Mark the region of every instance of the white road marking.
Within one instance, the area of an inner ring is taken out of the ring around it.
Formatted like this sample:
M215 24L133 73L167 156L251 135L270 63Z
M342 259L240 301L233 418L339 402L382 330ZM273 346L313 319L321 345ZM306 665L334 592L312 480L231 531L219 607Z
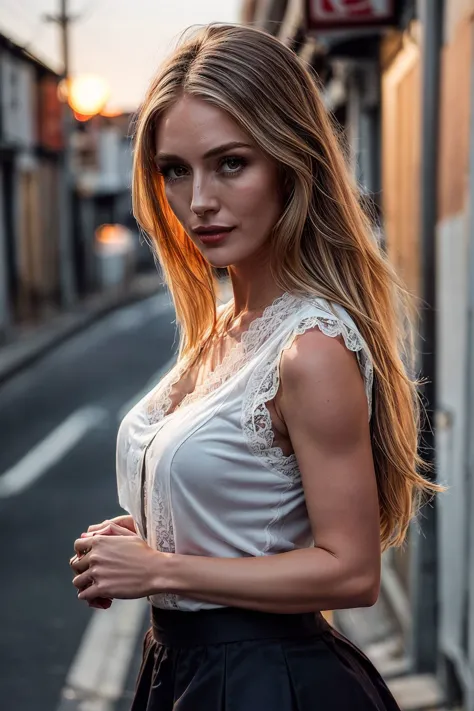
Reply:
M66 453L74 447L87 432L108 416L107 411L103 408L95 406L86 406L73 413L44 439L32 449L18 462L0 476L0 498L6 498L19 493L27 488L64 457Z
M145 613L150 607L145 599L136 600L115 600L108 611L95 610L83 636L81 643L67 677L60 704L57 710L76 709L80 711L109 711L122 694L127 675L137 642L137 638L143 625Z
M98 348L102 343L120 333L127 333L142 326L156 317L167 313L174 314L170 295L166 292L161 292L147 299L115 311L89 326L86 330L80 332L58 347L51 357L60 359L77 358L78 354L91 352L94 348Z
M157 316L167 313L174 313L170 295L166 292L161 292L145 302L140 302L130 307L121 310L115 313L109 320L111 330L118 331L128 331L140 327L148 321Z
M173 355L157 372L152 375L145 385L142 390L137 393L121 407L118 413L118 420L121 421L130 410L151 390L172 367L176 359L176 355Z

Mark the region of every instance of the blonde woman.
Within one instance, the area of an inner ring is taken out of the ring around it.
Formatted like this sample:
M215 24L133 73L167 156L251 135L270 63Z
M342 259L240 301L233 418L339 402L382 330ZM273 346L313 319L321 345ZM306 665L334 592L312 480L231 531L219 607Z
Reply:
M184 41L152 82L141 108L136 129L133 188L134 214L156 250L175 304L181 338L177 365L124 419L118 435L117 462L120 505L131 514L94 525L76 541L72 565L79 598L95 606L108 606L113 598L150 598L153 625L146 637L133 711L256 711L397 709L396 703L369 660L323 620L321 610L373 605L378 596L381 550L402 542L420 494L436 489L418 473L416 391L400 360L401 335L396 316L397 281L372 237L313 78L297 57L276 39L256 30L237 26L210 25ZM217 307L215 268L228 268L234 298Z

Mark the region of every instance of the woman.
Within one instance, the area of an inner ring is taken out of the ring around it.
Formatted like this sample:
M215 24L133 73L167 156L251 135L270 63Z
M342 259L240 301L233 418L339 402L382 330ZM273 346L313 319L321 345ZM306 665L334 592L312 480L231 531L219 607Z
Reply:
M124 419L118 435L117 462L120 505L131 514L94 525L75 543L74 582L80 598L95 606L108 605L113 598L150 597L153 627L147 635L133 710L281 711L397 709L395 701L369 661L322 619L321 610L373 605L378 596L381 550L402 542L420 495L437 489L418 473L416 391L400 360L401 335L396 316L397 281L372 237L312 76L293 53L271 36L245 27L211 25L178 47L151 85L138 117L134 163L133 196L135 215L156 250L174 300L181 337L177 366ZM215 268L229 271L234 299L216 308Z

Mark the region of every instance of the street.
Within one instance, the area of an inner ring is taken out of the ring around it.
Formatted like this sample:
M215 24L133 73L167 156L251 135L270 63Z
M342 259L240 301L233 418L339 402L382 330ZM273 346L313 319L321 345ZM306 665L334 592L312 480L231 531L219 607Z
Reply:
M115 442L119 420L129 406L168 369L177 346L173 310L166 292L117 311L71 339L2 387L0 394L0 426L2 446L0 450L1 636L0 707L5 711L53 711L69 709L95 709L99 711L125 711L129 706L146 620L146 604L142 601L115 602L110 611L94 611L76 599L68 563L73 551L73 542L89 525L121 513L117 501L115 478ZM97 652L92 658L91 645Z

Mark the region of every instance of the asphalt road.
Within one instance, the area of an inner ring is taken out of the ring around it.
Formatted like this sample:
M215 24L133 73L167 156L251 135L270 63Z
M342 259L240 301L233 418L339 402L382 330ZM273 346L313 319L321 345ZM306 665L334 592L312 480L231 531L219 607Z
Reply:
M177 342L173 313L166 293L112 314L73 338L0 389L0 708L4 711L55 711L61 707L61 695L85 637L95 613L76 598L68 562L71 555L73 542L88 525L119 513L115 480L115 444L120 410L157 378L176 350ZM121 711L127 709L139 657L135 652L126 668L125 690L118 702L93 708ZM69 708L89 708L71 700ZM137 637L139 649L142 623Z

